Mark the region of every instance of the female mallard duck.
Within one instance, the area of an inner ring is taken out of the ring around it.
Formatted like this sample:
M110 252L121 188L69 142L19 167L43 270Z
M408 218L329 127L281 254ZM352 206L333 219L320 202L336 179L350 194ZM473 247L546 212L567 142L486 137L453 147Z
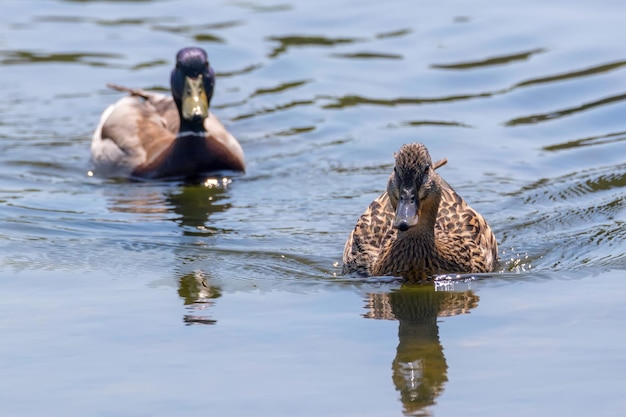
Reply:
M427 149L422 143L404 144L395 156L395 168L388 181L387 191L373 201L357 222L346 243L343 256L343 274L356 273L362 276L380 276L385 275L400 276L407 280L418 281L426 280L429 275L444 273L475 273L492 271L497 260L497 244L494 234L483 217L469 206L434 170L447 162L443 160L433 165Z
M241 146L209 109L215 83L215 77L204 49L192 47L180 50L176 57L176 65L171 74L171 96L110 85L114 89L129 92L130 96L125 97L105 110L94 133L91 146L92 160L97 174L109 177L127 177L139 179L172 178L194 178L212 172L228 170L245 171L244 155Z

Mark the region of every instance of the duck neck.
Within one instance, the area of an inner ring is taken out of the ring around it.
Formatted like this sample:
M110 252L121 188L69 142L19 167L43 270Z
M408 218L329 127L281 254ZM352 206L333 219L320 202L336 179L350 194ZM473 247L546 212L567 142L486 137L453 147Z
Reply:
M407 253L407 252L419 258L427 257L435 251L435 245L434 224L432 225L420 221L417 225L412 227L408 230L403 232L399 231L397 236L397 240L393 246L392 252ZM396 254L392 253L392 257Z
M424 202L420 210L418 224L405 231L398 231L396 240L394 241L386 258L386 264L381 272L385 274L392 273L399 274L408 279L415 280L424 280L429 275L434 272L436 263L439 256L435 239L435 225L440 197L436 197Z
M180 121L179 136L183 137L188 134L196 134L205 132L206 130L204 126L204 119L200 118L194 118L190 120L181 117Z

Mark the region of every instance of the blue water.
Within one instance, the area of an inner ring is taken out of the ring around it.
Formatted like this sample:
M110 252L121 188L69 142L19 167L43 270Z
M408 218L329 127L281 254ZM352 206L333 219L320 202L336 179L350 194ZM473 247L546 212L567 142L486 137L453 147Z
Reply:
M626 407L621 391L626 364L622 294L626 291L626 191L626 49L622 40L625 3L614 1L496 2L326 1L306 2L100 1L5 1L0 5L0 374L0 416L218 415L540 415L622 415ZM488 220L499 239L501 263L496 272L439 283L438 287L412 288L392 279L357 280L339 277L343 245L358 216L384 188L398 147L413 140L427 144L433 159L449 158L439 173ZM122 96L106 88L106 83L165 90L176 50L191 44L206 48L218 76L212 109L244 146L249 172L224 186L118 182L89 176L89 140L103 109Z

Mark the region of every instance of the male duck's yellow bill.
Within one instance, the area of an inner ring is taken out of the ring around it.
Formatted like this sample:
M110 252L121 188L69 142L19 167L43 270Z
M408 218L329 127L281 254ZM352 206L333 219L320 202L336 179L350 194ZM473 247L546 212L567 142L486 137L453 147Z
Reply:
M208 117L209 111L209 102L204 88L202 75L200 74L195 78L185 77L185 83L182 100L182 115L184 119L189 120L196 118L204 119Z

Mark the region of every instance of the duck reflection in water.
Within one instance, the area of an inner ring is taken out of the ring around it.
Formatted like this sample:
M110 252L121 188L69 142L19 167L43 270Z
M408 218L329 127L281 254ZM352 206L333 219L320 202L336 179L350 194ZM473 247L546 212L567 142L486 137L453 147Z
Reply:
M115 195L109 195L109 210L113 212L132 213L141 218L175 223L182 231L179 243L175 245L173 250L177 260L176 273L178 284L178 292L190 314L184 315L183 320L186 324L215 324L216 320L207 317L206 312L221 295L221 288L209 284L210 278L204 267L207 257L211 256L210 252L196 250L199 246L203 248L210 243L210 237L227 233L227 230L217 227L210 218L213 214L227 211L231 206L227 190L231 180L225 177L217 177L204 180L200 183L170 184L133 184L129 187L114 187ZM172 250L170 244L161 245L157 243L157 247L162 250Z
M133 184L129 187L116 187L106 190L111 212L140 214L143 219L172 220L182 228L184 236L211 235L223 230L208 225L210 215L215 213L224 212L232 206L228 201L227 189L232 180L225 177L205 179L202 183L168 184Z
M180 276L178 294L184 301L186 308L194 314L185 314L182 319L186 325L202 324L209 325L217 324L217 320L213 319L209 316L198 314L202 311L208 310L215 304L215 300L221 296L221 288L214 286L208 284L206 275L199 271Z
M201 184L193 185L185 185L177 189L178 192L167 193L166 201L170 207L170 211L177 215L176 222L182 229L185 236L213 235L224 230L208 224L209 217L213 214L223 212L229 209L231 205L227 197L226 191L227 185L231 182L226 177L207 180Z
M448 367L439 338L438 317L446 317L467 313L478 305L479 297L470 291L462 292L436 291L433 286L407 285L399 289L388 293L379 293L369 294L366 307L368 311L363 317L374 319L399 320L398 336L399 340L395 357L392 363L392 379L396 389L400 393L404 414L410 416L430 415L428 408L434 404L438 396L443 392L445 384L448 380L447 371Z
M229 181L225 178L211 180L200 185L186 185L180 188L178 193L170 193L167 197L167 201L171 207L171 211L177 215L175 221L183 230L183 236L190 237L208 237L225 231L209 224L209 219L212 214L225 211L230 207L225 190ZM209 284L210 274L203 269L198 269L197 262L203 264L202 260L208 255L203 251L201 256L195 255L195 251L190 251L186 244L177 249L179 261L179 296L184 300L184 304L189 313L183 316L183 322L187 325L203 324L208 325L216 324L217 320L211 318L208 312L215 303L217 298L221 297L221 287ZM199 243L205 245L205 239Z

